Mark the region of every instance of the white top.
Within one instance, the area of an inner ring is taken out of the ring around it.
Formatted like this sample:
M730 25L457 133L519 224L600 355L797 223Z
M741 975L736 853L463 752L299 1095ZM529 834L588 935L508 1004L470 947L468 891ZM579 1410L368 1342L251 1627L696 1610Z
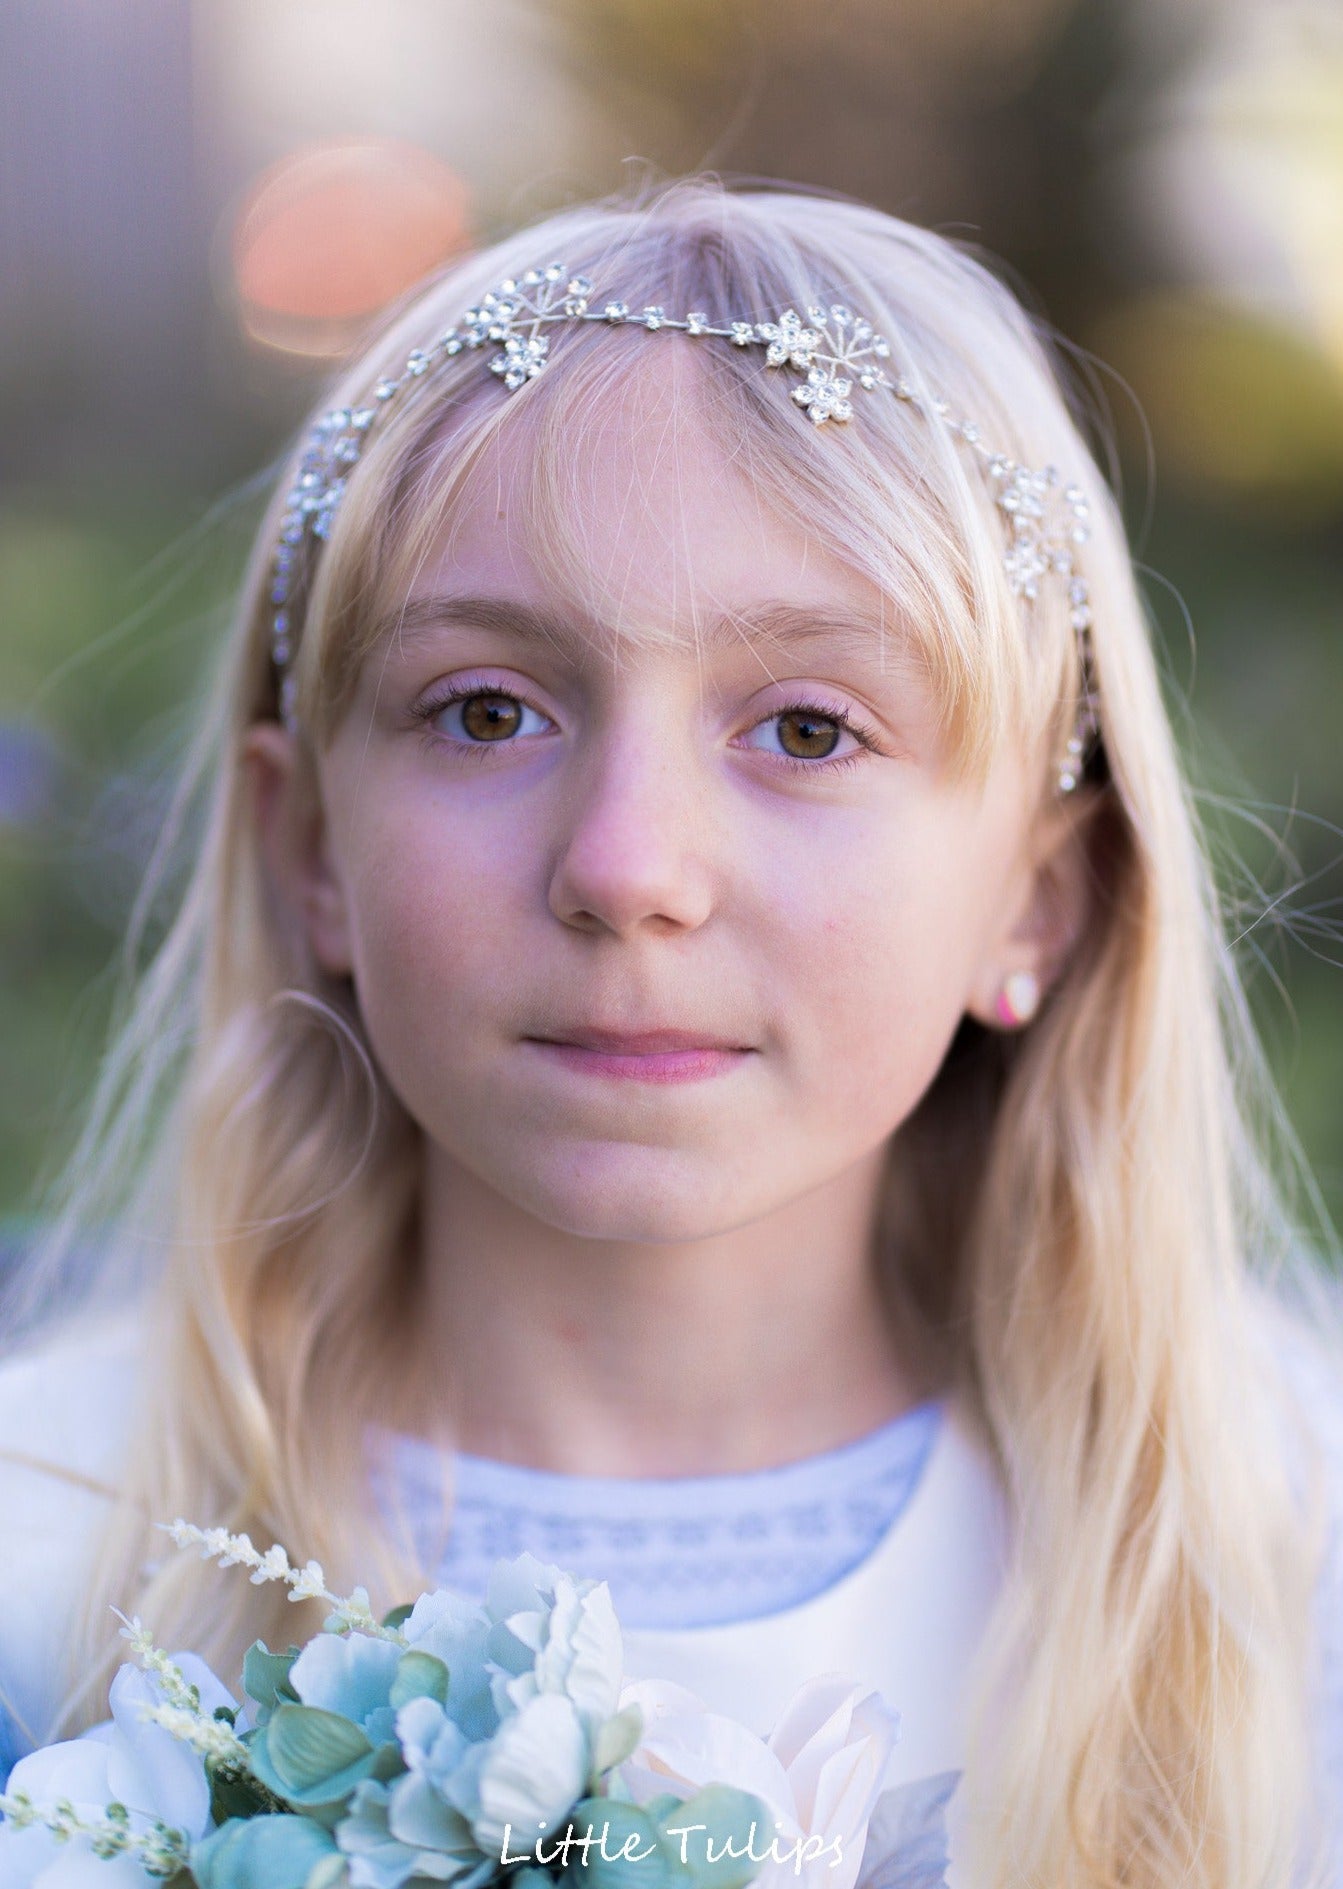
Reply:
M759 1619L716 1626L625 1632L626 1671L634 1678L668 1677L688 1687L713 1707L768 1733L800 1684L830 1671L878 1688L900 1717L899 1737L885 1775L888 1786L962 1767L966 1699L971 1664L1005 1571L1009 1540L1007 1505L985 1455L955 1400L948 1398L926 1465L907 1505L873 1552L837 1582L805 1602ZM958 1789L948 1802L949 1889L967 1889L955 1862L965 1801Z
M798 1460L742 1471L647 1476L586 1474L537 1468L437 1446L423 1438L370 1425L370 1474L376 1500L391 1525L407 1525L433 1584L480 1603L496 1563L525 1551L576 1576L605 1582L623 1627L660 1629L740 1622L779 1612L818 1595L861 1563L895 1524L922 1475L941 1417L943 1399L932 1398L907 1409L855 1439ZM450 1527L444 1514L444 1472L452 1482Z
M713 1707L767 1732L798 1685L821 1673L836 1672L881 1690L902 1721L887 1780L893 1784L964 1766L965 1706L973 1658L1005 1570L1009 1539L1008 1509L982 1445L955 1398L948 1398L924 1471L896 1522L867 1558L819 1595L762 1618L714 1626L627 1630L624 1636L629 1677L662 1677L689 1687ZM125 1454L144 1370L143 1335L133 1316L123 1313L0 1366L0 1699L17 1726L21 1747L44 1739L57 1701L57 1661L86 1580L90 1556ZM1325 1619L1326 1745L1336 1755L1343 1721L1343 1589L1336 1556ZM957 1790L948 1807L952 1889L970 1889L955 1861L965 1800ZM39 1466L38 1458L74 1471L74 1481L59 1479ZM1343 1442L1343 1409L1330 1409L1334 1435Z

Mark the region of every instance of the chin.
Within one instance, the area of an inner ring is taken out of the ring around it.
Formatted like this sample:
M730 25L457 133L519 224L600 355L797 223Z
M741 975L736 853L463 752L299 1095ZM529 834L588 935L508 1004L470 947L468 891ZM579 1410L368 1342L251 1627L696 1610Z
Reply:
M763 1207L750 1211L728 1174L714 1161L672 1150L606 1145L575 1150L571 1143L562 1166L533 1166L515 1188L498 1179L495 1184L521 1208L556 1229L579 1238L655 1245L688 1243L714 1237L757 1217Z

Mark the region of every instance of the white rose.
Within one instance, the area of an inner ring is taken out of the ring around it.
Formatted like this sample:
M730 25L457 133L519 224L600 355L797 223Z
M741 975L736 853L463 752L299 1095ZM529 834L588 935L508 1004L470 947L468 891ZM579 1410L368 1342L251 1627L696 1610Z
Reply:
M639 1804L668 1791L685 1798L709 1783L725 1783L757 1795L768 1808L774 1827L759 1830L751 1848L757 1854L775 1849L755 1880L762 1889L852 1889L859 1875L868 1826L898 1734L899 1718L876 1693L836 1675L823 1675L801 1686L767 1740L735 1720L713 1712L687 1689L657 1679L634 1682L622 1689L620 1706L637 1705L645 1717L640 1743L618 1773Z

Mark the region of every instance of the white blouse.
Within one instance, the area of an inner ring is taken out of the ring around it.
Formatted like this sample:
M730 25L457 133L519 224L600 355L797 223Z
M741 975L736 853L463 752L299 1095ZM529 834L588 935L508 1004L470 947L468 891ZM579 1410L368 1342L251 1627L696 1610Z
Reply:
M880 1690L901 1721L886 1781L892 1785L964 1767L967 1701L974 1657L1003 1578L1009 1549L1008 1508L982 1443L954 1397L948 1397L923 1471L893 1526L860 1563L812 1598L760 1618L710 1626L625 1629L626 1669L632 1678L659 1677L687 1686L710 1706L767 1733L798 1686L820 1673L835 1673ZM124 1312L58 1338L42 1350L0 1364L0 1702L16 1731L14 1756L45 1740L57 1700L58 1660L135 1421L136 1390L147 1369L141 1328ZM1321 1595L1322 1761L1343 1780L1343 1692L1343 1549L1337 1544ZM968 1810L958 1789L947 1807L952 1889L970 1889L955 1863ZM1343 1488L1343 1404L1334 1402L1323 1415ZM56 1478L42 1465L57 1462L74 1478Z

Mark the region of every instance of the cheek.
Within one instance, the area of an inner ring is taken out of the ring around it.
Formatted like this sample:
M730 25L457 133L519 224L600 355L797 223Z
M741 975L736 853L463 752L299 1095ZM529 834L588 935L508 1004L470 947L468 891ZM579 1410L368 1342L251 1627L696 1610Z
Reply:
M797 996L792 1032L812 1067L822 1072L823 1103L841 1118L870 1116L878 1129L892 1127L911 1110L934 1077L964 1012L981 918L966 895L966 878L946 872L936 850L879 853L867 848L848 875L834 879L827 909L816 923L794 927L791 981Z
M431 1060L441 1064L444 1047L467 1042L470 1019L495 996L506 1010L510 971L509 940L517 936L519 869L495 848L472 847L467 822L455 834L409 818L392 831L373 827L361 837L360 862L349 875L355 989L374 1052L403 1101L411 1102L416 1072L428 1080Z

